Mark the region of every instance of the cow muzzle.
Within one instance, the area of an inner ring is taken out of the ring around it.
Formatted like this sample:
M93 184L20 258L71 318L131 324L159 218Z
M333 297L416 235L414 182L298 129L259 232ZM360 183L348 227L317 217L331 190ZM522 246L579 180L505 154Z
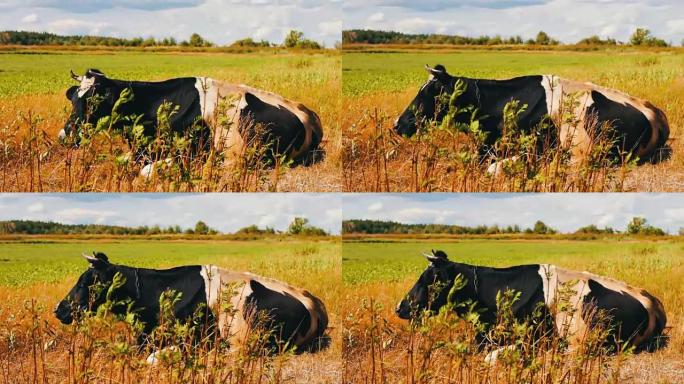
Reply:
M54 311L54 313L57 319L64 324L71 324L73 321L72 308L69 303L65 301L61 301L57 306Z

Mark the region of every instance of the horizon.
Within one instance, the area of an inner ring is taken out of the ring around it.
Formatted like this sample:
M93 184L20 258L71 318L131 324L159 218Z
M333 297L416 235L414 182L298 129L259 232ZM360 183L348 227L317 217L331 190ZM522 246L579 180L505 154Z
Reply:
M672 45L680 45L684 35L684 3L659 0L606 0L599 3L583 0L472 0L453 2L431 0L418 3L407 0L346 0L343 6L344 17L343 30L359 29L388 30L411 34L443 34L465 36L514 36L519 35L526 39L533 38L540 31L544 31L563 44L570 44L586 37L596 35L603 39L612 38L621 41L627 41L636 28L645 28L650 30L654 36L661 38Z
M145 226L152 227L157 225L161 228L178 225L184 228L194 227L197 221L204 221L209 227L224 233L233 233L242 228L254 224L261 228L270 227L283 232L295 217L303 217L309 220L310 225L321 228L332 235L340 234L341 227L341 202L331 209L330 199L339 199L339 195L328 196L321 194L291 193L284 196L274 193L249 194L231 193L218 193L196 194L175 193L126 194L105 193L92 196L81 194L59 193L40 194L4 193L0 195L0 221L21 220L50 221L64 224L105 225L132 227Z
M300 30L308 38L332 48L341 38L342 20L338 0L282 0L278 1L264 0L257 1L229 0L157 0L140 2L127 0L120 0L109 2L66 2L47 0L6 0L0 7L0 25L3 30L10 30L53 33L60 35L115 37L128 39L136 37L162 39L171 36L178 41L187 40L192 33L197 33L207 40L219 45L226 45L237 40L250 37L257 41L264 39L274 43L281 43L289 30Z

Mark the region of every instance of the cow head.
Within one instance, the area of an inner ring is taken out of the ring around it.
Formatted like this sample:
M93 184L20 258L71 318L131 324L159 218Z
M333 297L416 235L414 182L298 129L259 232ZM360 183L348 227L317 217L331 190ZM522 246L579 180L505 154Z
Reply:
M439 250L433 251L429 254L423 254L430 263L418 280L410 290L406 296L398 305L396 309L396 314L403 319L411 319L425 310L432 312L436 312L447 303L447 298L450 290L453 285L455 277L460 273L461 265L449 260L446 253ZM458 291L457 296L463 295L466 291ZM438 287L442 289L435 290ZM463 299L459 297L456 299Z
M103 253L96 253L94 251L92 256L84 254L82 255L90 264L90 268L80 276L76 284L62 301L58 305L54 311L57 318L64 324L70 324L74 319L74 315L78 316L87 310L96 310L105 300L105 293L107 288L111 283L115 272L112 264L109 263L107 256Z
M59 139L62 141L68 137L73 137L73 143L77 146L79 142L78 137L78 130L81 124L88 122L95 123L102 117L110 115L115 101L115 96L111 88L111 81L100 71L96 69L88 69L83 76L77 76L71 70L71 75L72 79L79 82L79 85L75 85L69 88L66 92L66 98L72 103L72 111L64 127L59 134Z
M399 134L405 136L411 136L415 134L419 124L429 120L434 120L441 121L446 114L447 110L443 109L438 110L438 99L441 94L452 94L454 86L453 77L447 73L446 68L442 65L438 65L433 68L426 65L425 68L429 75L427 82L422 86L413 100L410 104L397 120L394 127L394 131Z

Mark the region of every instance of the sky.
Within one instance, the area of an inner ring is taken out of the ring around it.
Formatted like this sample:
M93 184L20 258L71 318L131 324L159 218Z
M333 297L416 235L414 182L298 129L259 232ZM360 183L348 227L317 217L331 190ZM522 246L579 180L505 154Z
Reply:
M340 9L340 0L0 0L0 30L22 30L81 35L86 34L116 37L150 37L161 38L171 36L180 41L188 38L194 32L215 43L222 45L247 37L281 43L288 30L295 29L303 31L307 37L331 47L341 39L342 16Z
M15 219L53 221L68 224L100 224L126 226L157 225L164 227L171 225L178 225L184 228L193 227L198 220L202 220L211 227L223 232L232 232L249 225L256 224L262 227L268 226L280 230L285 230L294 217L305 217L314 225L334 234L339 234L341 225L341 197L337 194L306 194L294 193L272 194L263 193L237 194L227 193L217 194L25 194L0 194L0 220L11 220Z
M631 219L636 216L645 217L649 223L675 234L684 226L684 194L626 193L572 194L448 194L434 193L430 194L343 194L343 219L362 219L389 220L410 224L431 223L465 225L518 225L531 228L536 220L541 220L551 227L564 232L573 232L580 227L595 223L598 227L610 226L618 230L624 230Z
M565 43L572 43L591 35L598 35L603 38L611 37L625 42L637 27L649 28L655 36L678 45L684 40L684 1L678 0L420 0L343 0L344 29L369 29L392 30L407 33L434 33L473 36L499 34L503 36L520 35L524 38L533 38L540 29Z

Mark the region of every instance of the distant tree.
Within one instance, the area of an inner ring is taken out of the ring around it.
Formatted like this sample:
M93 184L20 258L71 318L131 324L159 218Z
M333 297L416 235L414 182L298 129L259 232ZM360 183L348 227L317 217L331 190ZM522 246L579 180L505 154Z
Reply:
M660 228L649 225L646 218L641 217L633 217L627 226L626 232L630 234L635 234L653 236L661 236L666 235L666 232Z
M207 224L202 221L198 221L195 226L194 231L195 234L199 234L201 235L208 234L210 229L207 225Z
M307 218L299 217L295 217L288 227L288 234L295 235L321 236L327 235L327 233L322 229L309 225L309 221Z
M655 46L664 47L668 46L668 43L661 39L652 36L650 30L643 28L637 28L634 33L630 37L630 44L636 46Z
M290 30L286 36L282 45L287 48L293 48L316 49L321 49L322 47L320 44L312 40L306 39L304 37L304 33L300 31L294 30Z
M534 234L553 234L557 232L553 229L549 227L543 222L539 220L537 221L536 221L532 230Z
M246 38L238 40L237 40L230 45L232 47L269 47L273 44L266 40L256 41L251 38Z
M645 218L641 217L633 217L631 221L628 223L626 231L630 234L636 234L640 233L647 224L647 220Z
M556 40L551 38L547 33L543 31L539 31L535 39L535 44L540 45L556 45L560 43Z
M614 39L610 38L604 39L606 40L601 39L598 35L594 35L589 37L581 39L581 40L576 43L579 45L617 45L617 41Z
M210 47L214 44L206 40L198 34L197 33L193 33L190 37L188 43L189 46L196 47Z

